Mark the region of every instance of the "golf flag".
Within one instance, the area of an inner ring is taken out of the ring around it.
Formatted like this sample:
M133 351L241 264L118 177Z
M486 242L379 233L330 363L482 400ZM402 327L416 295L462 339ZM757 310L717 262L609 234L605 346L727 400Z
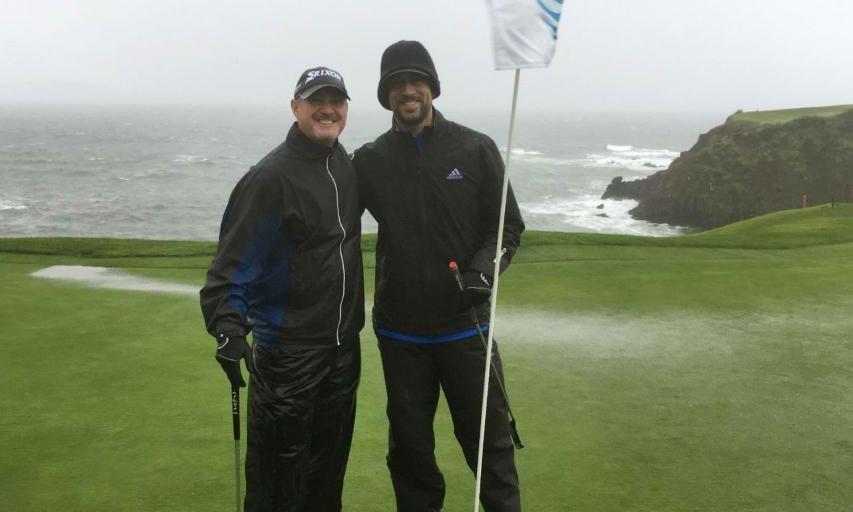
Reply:
M486 0L491 14L493 45L495 68L499 70L548 67L554 55L563 0Z

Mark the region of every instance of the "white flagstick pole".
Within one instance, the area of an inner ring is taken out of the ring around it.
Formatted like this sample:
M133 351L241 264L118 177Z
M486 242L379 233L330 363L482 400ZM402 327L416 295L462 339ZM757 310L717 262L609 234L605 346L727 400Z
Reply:
M515 76L511 115L506 155L506 161L502 193L494 272L494 279L491 298L490 323L488 331L485 371L480 428L475 497L475 512L479 512L484 441L492 351L495 328L496 312L500 267L502 256L502 242L509 181L509 175L513 133L520 76L520 69L515 69Z

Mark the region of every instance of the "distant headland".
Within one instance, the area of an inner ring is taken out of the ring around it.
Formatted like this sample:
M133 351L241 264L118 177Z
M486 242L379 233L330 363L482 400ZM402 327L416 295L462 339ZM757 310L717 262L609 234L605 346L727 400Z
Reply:
M632 199L640 202L630 213L635 219L708 229L772 212L801 207L805 201L810 204L837 202L853 202L853 104L836 106L756 112L739 111L727 118L726 122L701 135L694 146L680 155L667 169L640 180L624 181L621 176L612 179L601 199Z

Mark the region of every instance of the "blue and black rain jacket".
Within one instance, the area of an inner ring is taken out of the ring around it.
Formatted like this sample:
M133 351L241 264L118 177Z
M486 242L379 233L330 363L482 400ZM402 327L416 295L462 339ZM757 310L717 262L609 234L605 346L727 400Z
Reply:
M208 332L212 335L245 336L252 331L254 343L269 347L279 344L299 346L337 345L359 333L364 323L363 269L360 248L361 215L354 167L343 146L325 147L306 137L294 123L285 141L248 171L233 190L223 217L217 253L207 274L206 283L199 296Z

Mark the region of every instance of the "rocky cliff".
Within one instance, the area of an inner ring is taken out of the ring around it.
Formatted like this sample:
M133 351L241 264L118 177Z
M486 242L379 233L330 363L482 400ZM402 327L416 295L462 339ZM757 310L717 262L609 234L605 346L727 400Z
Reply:
M775 211L800 207L806 194L811 205L832 202L853 202L853 109L831 117L808 116L774 124L740 120L737 115L731 116L725 123L700 136L697 143L673 162L669 168L642 180L624 181L618 176L609 184L602 199L638 199L639 205L630 212L634 218L655 222L709 229Z

